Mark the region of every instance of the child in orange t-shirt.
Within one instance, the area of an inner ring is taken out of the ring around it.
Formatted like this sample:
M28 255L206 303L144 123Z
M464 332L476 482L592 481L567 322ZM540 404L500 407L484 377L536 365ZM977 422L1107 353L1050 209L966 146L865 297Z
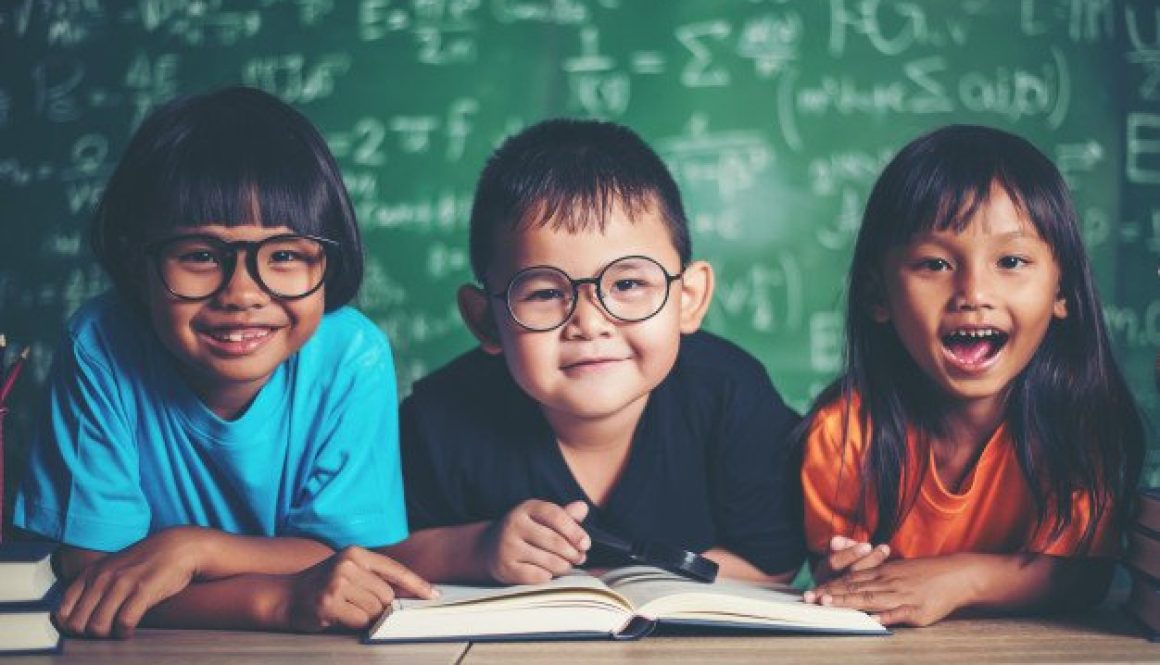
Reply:
M805 601L869 611L884 624L928 625L962 608L1005 611L1088 604L1105 593L1143 455L1143 428L1137 408L1113 359L1072 202L1057 168L1027 141L1002 131L976 126L949 126L912 141L885 167L868 200L849 274L846 372L818 398L805 431L802 475L807 537L819 586L805 593Z

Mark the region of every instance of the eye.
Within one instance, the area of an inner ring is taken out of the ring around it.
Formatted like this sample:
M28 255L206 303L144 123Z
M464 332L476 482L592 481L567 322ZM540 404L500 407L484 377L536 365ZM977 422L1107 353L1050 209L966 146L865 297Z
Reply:
M999 259L998 264L999 267L1005 269L1014 269L1030 263L1027 259L1019 256L1012 256L1005 256Z
M285 263L305 261L307 257L297 252L289 250L277 250L279 251L272 252L269 259L270 263Z
M197 266L201 266L219 263L215 254L206 250L193 250L179 254L175 257L179 263Z
M612 291L616 293L622 293L641 289L650 285L647 280L635 278L621 278L612 283Z
M921 270L925 270L935 272L949 270L951 269L951 265L945 259L930 257L918 260L916 263L916 267Z
M564 293L558 289L538 289L526 293L521 296L520 300L524 302L546 302L564 298Z

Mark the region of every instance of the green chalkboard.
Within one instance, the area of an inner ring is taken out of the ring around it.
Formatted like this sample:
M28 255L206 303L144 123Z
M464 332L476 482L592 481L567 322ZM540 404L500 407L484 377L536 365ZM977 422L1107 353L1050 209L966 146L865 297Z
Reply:
M296 106L319 125L343 167L368 242L368 276L359 305L388 332L396 349L401 390L471 345L455 310L454 289L469 278L465 229L474 180L489 151L507 134L545 117L568 115L611 119L632 126L665 157L683 190L693 226L694 254L716 265L720 287L707 324L760 357L789 401L801 409L840 367L842 284L866 195L879 169L902 144L925 130L950 122L976 122L1006 128L1028 137L1058 163L1073 188L1119 356L1151 421L1160 413L1152 365L1160 339L1160 9L1157 0L419 0L12 1L0 7L0 332L34 349L29 380L19 388L7 429L16 457L30 427L28 412L48 369L55 332L77 305L106 287L83 242L86 220L129 135L149 110L173 96L239 82L268 90ZM1160 458L1152 456L1148 481L1160 484Z

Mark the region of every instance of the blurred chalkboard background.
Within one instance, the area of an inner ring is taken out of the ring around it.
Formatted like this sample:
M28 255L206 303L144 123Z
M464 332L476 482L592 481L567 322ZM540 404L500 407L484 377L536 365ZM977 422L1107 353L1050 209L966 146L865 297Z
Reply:
M10 482L19 471L33 406L51 361L53 341L63 319L107 285L88 252L83 232L96 200L131 132L152 107L177 95L241 82L264 89L295 105L320 127L343 167L368 243L368 274L359 304L389 335L396 349L401 389L471 345L455 311L454 288L469 278L465 228L474 180L488 152L506 135L537 120L559 115L607 118L632 126L663 155L682 187L692 221L695 255L716 264L720 287L707 325L760 357L789 401L801 409L840 367L843 281L865 197L879 169L901 145L923 131L950 122L984 123L1024 134L1058 163L1073 188L1119 356L1152 423L1160 413L1152 368L1160 336L1160 0L238 0L10 0L0 4L0 328L15 345L32 344L32 361L7 423ZM1160 484L1160 457L1152 455L1146 480Z

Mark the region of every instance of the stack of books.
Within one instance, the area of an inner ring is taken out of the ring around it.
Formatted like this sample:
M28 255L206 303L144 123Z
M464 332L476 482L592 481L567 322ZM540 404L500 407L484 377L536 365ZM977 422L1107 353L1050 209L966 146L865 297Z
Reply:
M1132 590L1126 605L1126 610L1142 624L1153 641L1160 641L1160 488L1142 489L1138 496L1138 509L1134 527L1129 535L1129 542L1125 562L1130 570L1132 581Z
M0 654L29 653L49 653L59 651L61 642L60 636L50 616L58 603L60 589L52 569L51 558L56 543L28 542L7 542L0 546Z

